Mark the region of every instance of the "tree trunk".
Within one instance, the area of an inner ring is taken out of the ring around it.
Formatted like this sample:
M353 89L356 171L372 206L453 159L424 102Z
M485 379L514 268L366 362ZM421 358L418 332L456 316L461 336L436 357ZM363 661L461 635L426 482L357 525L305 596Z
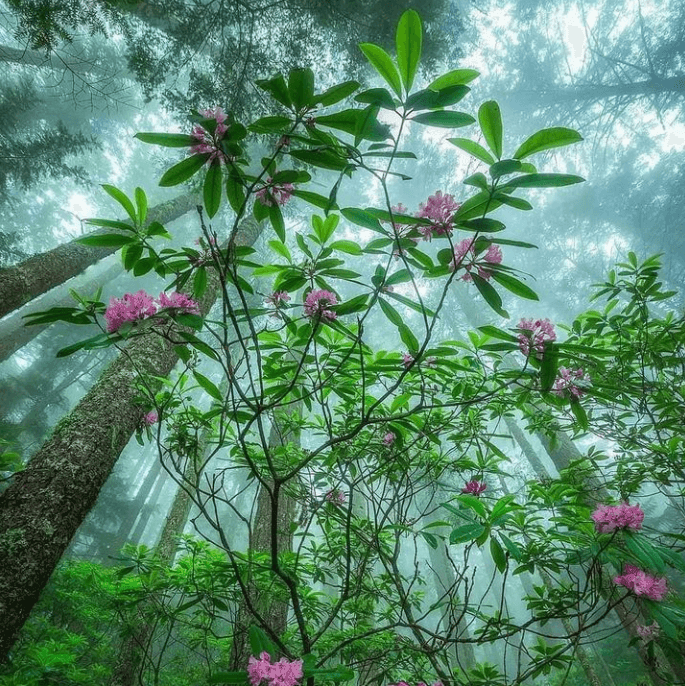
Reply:
M115 247L97 247L82 245L74 239L51 250L31 257L16 265L0 270L0 318L20 307L34 298L61 284L79 274L92 264L117 251ZM197 194L189 192L151 208L148 214L148 222L157 221L163 224L173 221L190 211L201 201ZM116 233L116 229L104 228L85 235L97 235L103 233Z
M26 326L23 317L27 314L41 311L55 307L73 307L76 303L69 293L70 288L76 289L79 293L87 295L95 293L99 287L105 283L110 282L120 274L123 268L119 260L104 271L100 270L87 281L82 281L78 284L66 283L62 287L53 289L50 293L43 296L29 308L16 311L0 321L0 362L7 359L30 342L41 333L53 324L50 323L32 326Z
M131 341L126 351L115 360L70 414L58 423L52 436L35 455L26 468L15 476L12 484L0 496L0 616L0 662L6 660L19 632L65 549L96 500L119 455L142 420L144 409L135 403L139 393L135 385L140 372L163 377L170 372L178 358L172 344L158 336L141 336ZM255 222L244 221L236 237L237 245L251 245L259 234L260 228ZM199 305L203 315L208 312L218 293L218 276L212 271L206 292Z

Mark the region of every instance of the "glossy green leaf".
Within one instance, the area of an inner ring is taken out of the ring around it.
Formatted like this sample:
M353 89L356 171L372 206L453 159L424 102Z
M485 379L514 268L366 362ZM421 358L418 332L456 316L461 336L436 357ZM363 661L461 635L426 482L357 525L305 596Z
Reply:
M407 348L410 353L415 354L419 349L419 343L417 339L409 327L405 324L401 324L398 328L400 337L404 344Z
M458 544L463 543L477 539L486 531L486 527L479 523L473 522L456 528L451 533L449 539L450 544Z
M255 82L258 87L267 92L276 100L289 109L292 105L292 101L289 94L288 87L282 74L279 73L270 79L264 80L258 80Z
M443 128L457 128L469 125L474 123L475 119L466 113L442 110L429 112L416 115L410 120L421 124Z
M61 349L55 355L59 358L68 356L82 349L88 350L108 347L111 343L110 334L102 333L82 341L65 347Z
M554 127L541 130L529 137L517 150L513 156L516 159L522 159L528 156L546 150L566 146L583 140L582 136L576 131L568 128L560 127Z
M485 139L491 151L493 152L497 159L501 159L503 134L501 114L499 106L496 101L487 101L480 106L478 116L479 123Z
M499 572L503 574L506 569L507 565L507 559L504 551L498 540L493 535L490 539L490 552L493 560Z
M580 403L576 401L571 401L571 410L579 426L583 431L587 430L589 426L589 422L585 411L583 407Z
M112 185L108 184L101 184L101 187L122 206L132 221L136 224L137 218L137 214L133 204L129 198L119 189Z
M469 176L463 180L463 184L468 185L474 186L484 191L489 191L489 185L487 179L483 173L478 172Z
M205 267L199 267L195 273L193 284L193 297L197 300L201 298L204 294L206 290L207 284L207 271Z
M248 126L249 130L256 133L281 133L290 128L293 124L292 120L284 116L267 116L257 120Z
M435 90L440 90L451 86L468 84L480 75L478 71L471 69L456 69L458 70L453 70L435 79L429 86L430 89Z
M133 136L145 143L175 148L182 147L189 147L197 144L197 140L193 136L185 134L161 133L151 133L139 132Z
M502 308L502 302L500 296L490 283L476 274L471 274L473 282L480 293L488 304L496 313L505 318L509 317L508 313Z
M500 203L525 211L529 211L533 209L533 206L525 199L510 196L504 193L499 192L495 194L494 199Z
M392 305L382 298L379 298L378 301L382 311L389 321L396 326L399 327L403 325L404 321L402 317Z
M493 180L496 180L503 176L520 171L522 165L520 161L507 159L497 162L491 166L489 172Z
M479 144L471 140L463 138L449 138L448 141L457 147L489 165L495 164L495 160L487 150Z
M210 166L206 174L203 189L203 197L205 208L210 219L215 216L221 204L223 175L221 166L218 162L214 162Z
M476 219L461 221L458 224L458 228L486 233L493 233L500 232L506 229L506 225L502 222L491 218L476 218Z
M360 87L359 81L350 80L331 87L319 95L315 96L314 101L324 106L329 106L335 104L348 97Z
M537 294L527 285L509 274L502 272L492 271L492 278L498 283L511 292L520 297L525 299L537 301L539 298Z
M314 104L314 72L309 68L303 68L299 69L294 69L290 71L288 81L288 91L290 98L298 111L302 110L306 107Z
M340 213L349 221L359 226L370 229L384 234L384 231L379 222L379 221L368 212L359 208L343 208Z
M515 336L496 327L489 325L478 327L478 331L479 330L491 337L515 343L518 342L518 338Z
M168 187L177 185L186 181L202 168L208 158L208 153L196 154L181 161L166 171L158 184L163 187Z
M137 186L134 191L137 208L136 216L139 225L144 225L147 217L147 210L148 208L147 197L143 189Z
M537 174L529 174L509 180L499 189L508 191L513 188L523 188L530 187L535 188L558 187L566 186L584 182L585 178L575 175L551 173L539 173Z
M340 316L351 314L365 310L367 306L368 294L361 294L334 307L335 312Z
M89 218L84 220L85 223L90 225L118 229L133 233L136 231L135 227L130 224L114 220L110 220L95 218Z
M193 375L197 383L203 389L213 398L219 401L223 401L223 396L217 386L205 376L196 370L193 370Z
M373 88L364 91L356 96L355 97L355 101L368 104L375 104L385 109L392 110L396 110L396 105L389 91L384 88Z
M359 47L370 63L382 77L390 86L398 97L402 98L402 90L401 79L397 69L390 56L381 47L371 43L360 43Z
M268 215L273 228L281 242L285 242L285 227L283 217L279 206L274 202L268 209Z
M400 75L407 93L411 90L420 59L422 48L422 39L423 31L422 24L419 14L414 10L408 9L401 15L396 32L396 43L397 59Z
M353 255L362 255L363 253L361 248L356 242L348 240L339 240L332 243L330 247L338 251Z
M94 234L96 235L85 236L75 239L76 242L84 245L102 247L111 247L120 248L131 243L136 242L136 237L118 234Z

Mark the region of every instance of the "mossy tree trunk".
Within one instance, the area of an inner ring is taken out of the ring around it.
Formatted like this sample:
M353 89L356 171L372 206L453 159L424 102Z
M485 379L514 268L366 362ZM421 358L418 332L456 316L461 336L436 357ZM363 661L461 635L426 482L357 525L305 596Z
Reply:
M5 315L22 306L33 299L83 272L86 268L118 250L113 247L94 247L81 244L74 239L51 250L31 257L16 265L0 270L0 317ZM170 222L184 215L200 203L200 198L197 194L188 192L169 201L159 204L148 211L148 222L157 221L163 224ZM85 235L91 236L103 233L116 233L116 229L104 228Z
M59 422L52 435L0 496L0 653L0 662L6 660L19 632L53 571L77 530L96 501L99 493L120 454L141 422L145 409L135 402L139 394L135 384L141 374L163 377L170 373L178 358L172 344L158 335L136 337L103 374L72 412ZM244 221L236 236L236 245L251 245L259 235L260 227L254 221ZM199 308L204 315L208 312L219 291L218 276L212 271Z

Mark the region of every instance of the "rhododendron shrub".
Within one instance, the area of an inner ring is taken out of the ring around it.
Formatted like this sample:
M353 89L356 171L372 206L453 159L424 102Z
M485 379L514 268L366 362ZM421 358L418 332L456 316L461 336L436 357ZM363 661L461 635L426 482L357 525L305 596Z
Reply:
M565 670L579 646L603 639L603 622L622 630L611 609L619 603L626 626L642 617L656 622L670 641L677 641L683 617L667 592L665 568L683 566L665 540L654 539L638 505L587 505L637 498L644 472L598 469L598 448L564 465L550 447L559 476L527 475L512 467L511 444L503 442L503 419L524 421L552 446L561 430L590 433L597 407L614 399L597 368L611 371L578 326L555 329L547 318L511 320L505 305L538 298L525 273L527 243L505 239L507 213L529 206L522 189L563 187L583 181L580 177L546 170L551 162L536 154L581 141L578 133L562 126L535 132L517 142L504 139L500 109L493 100L479 105L476 118L455 108L478 73L462 68L418 85L422 24L415 11L402 14L393 58L377 45L360 45L383 83L365 91L353 80L318 91L313 70L304 68L256 82L275 107L270 115L243 123L219 106L192 114L184 133L139 133L138 141L184 151L161 177L161 186L176 186L194 178L202 184L201 248L156 248L166 229L145 223L145 193L113 193L131 218L130 230L98 240L124 246L124 265L137 276L155 271L166 284L157 301L143 291L112 298L109 307L95 298L54 316L75 323L100 325L101 332L66 351L122 344L128 335L159 336L180 358L173 381L141 377L141 424L155 411L165 427L156 433L160 460L193 498L202 530L219 550L225 583L234 595L213 604L205 593L179 613L210 603L206 632L227 637L226 682L273 686L353 680L357 673L385 675L387 683L494 683L522 685L551 669ZM473 127L471 139L450 137L456 155L468 154L482 167L463 184L438 189L412 214L401 204L406 192L392 181L398 158L411 162L404 131L410 127ZM449 327L464 298L493 317L462 340ZM380 189L378 207L344 206L341 199L350 180ZM482 661L484 644L518 655L495 666ZM512 591L527 616L510 614L506 595ZM245 244L253 226L260 226L260 247ZM401 125L395 129L379 120L380 108ZM665 461L681 449L675 441ZM456 665L453 655L471 655Z

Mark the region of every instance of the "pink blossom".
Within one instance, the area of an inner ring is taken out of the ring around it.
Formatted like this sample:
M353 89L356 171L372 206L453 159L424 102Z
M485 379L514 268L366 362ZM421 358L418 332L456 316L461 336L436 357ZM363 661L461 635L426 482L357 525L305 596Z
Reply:
M144 426L151 426L158 422L159 417L157 411L151 411L144 415L142 422Z
M577 399L583 396L586 391L581 387L576 384L579 380L583 384L588 384L591 378L580 368L574 370L561 366L559 369L559 373L555 381L553 391L557 396L564 397L567 393L573 398Z
M516 327L524 331L518 335L519 347L524 355L529 356L532 347L535 352L537 358L542 359L544 352L546 342L551 342L556 340L556 334L554 330L554 325L547 319L539 319L535 320L522 318Z
M451 235L452 229L451 225L453 216L460 206L451 194L442 195L442 191L438 190L435 195L429 197L425 204L421 203L416 216L420 218L427 218L434 222L434 226L423 226L419 227L419 231L423 234L425 240L430 240L432 236Z
M595 510L592 515L596 528L599 533L607 533L615 530L628 528L636 532L641 528L644 517L644 513L639 505L630 506L626 502L617 506L605 505L599 505Z
M396 439L396 435L392 432L389 432L384 435L382 443L386 446L390 446L394 443Z
M458 243L454 248L453 255L453 259L450 263L449 267L451 271L461 268L467 270L461 279L468 282L472 280L471 271L476 266L478 276L485 280L489 280L491 276L491 272L483 267L486 264L499 264L502 260L502 252L498 245L491 244L486 251L482 260L479 261L475 252L475 238L467 238Z
M206 162L210 164L215 160L219 160L219 162L227 162L228 156L220 149L220 141L228 130L228 126L225 122L227 116L219 106L213 109L199 110L203 117L215 119L217 123L213 134L207 130L200 124L196 124L193 128L191 135L198 143L190 148L190 152L194 154L210 154Z
M402 354L402 363L406 370L407 369L411 366L414 361L414 356L407 352Z
M278 205L282 205L286 204L295 189L292 183L273 184L271 176L267 178L266 185L256 192L256 196L260 203L268 207L272 206L274 202Z
M613 583L623 586L638 596L643 596L659 602L667 594L667 582L665 578L658 579L631 565L626 564L624 568L624 573L614 578Z
M487 488L487 484L480 482L476 480L471 480L465 484L461 492L467 494L472 494L478 496Z
M117 331L124 323L144 319L153 315L157 312L157 308L152 297L143 290L141 290L134 294L126 294L120 299L111 297L109 306L106 310L104 316L107 322L107 331L111 333Z
M428 356L424 361L424 367L433 369L437 367L437 361L435 357L433 356Z
M199 315L200 313L198 304L195 301L185 294L177 292L167 293L161 291L158 301L161 308L173 308L178 310L182 313Z
M252 686L258 686L263 680L267 680L270 686L295 686L303 675L303 660L288 661L286 658L282 658L277 662L272 665L270 655L266 652L262 652L258 661L253 655L248 659L248 666L247 670L249 679Z
M317 318L325 318L332 321L336 319L337 315L331 310L325 308L330 305L338 305L336 294L326 290L311 290L305 299L304 306L304 312L306 316L312 319Z
M290 301L290 297L287 291L276 291L266 298L267 303L278 307L285 302Z
M325 499L329 502L335 505L341 506L346 502L346 497L344 493L338 489L334 489L325 494Z
M648 626L637 624L636 629L637 634L641 637L643 641L648 642L653 640L658 637L660 632L660 628L658 624L654 623Z

